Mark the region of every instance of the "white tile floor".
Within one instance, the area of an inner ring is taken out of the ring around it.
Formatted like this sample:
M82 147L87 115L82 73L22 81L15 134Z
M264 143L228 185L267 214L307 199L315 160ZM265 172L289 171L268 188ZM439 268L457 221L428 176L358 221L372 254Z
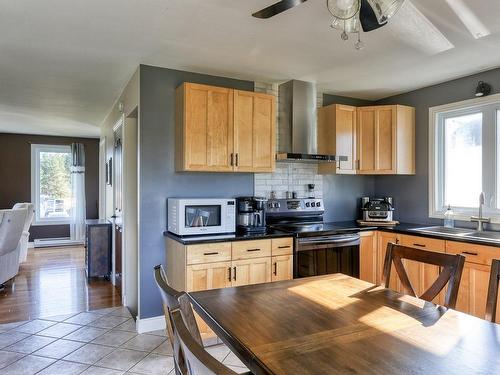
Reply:
M97 310L70 315L59 316L7 324L0 324L0 374L5 375L71 375L75 374L98 375L141 374L148 375L172 375L174 365L171 348L163 330L140 335L135 332L135 323L127 309L122 307ZM248 371L235 355L223 344L206 348L208 352L217 359L238 373Z

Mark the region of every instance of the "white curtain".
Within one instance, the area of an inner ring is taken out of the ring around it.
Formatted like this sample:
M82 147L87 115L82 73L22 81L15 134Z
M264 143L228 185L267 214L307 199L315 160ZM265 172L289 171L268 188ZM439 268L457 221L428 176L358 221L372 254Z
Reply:
M71 175L72 191L72 201L73 205L72 210L72 214L70 224L70 232L71 240L80 241L84 242L85 238L86 203L85 194L85 160L84 145L79 143L74 143L71 145L72 155Z

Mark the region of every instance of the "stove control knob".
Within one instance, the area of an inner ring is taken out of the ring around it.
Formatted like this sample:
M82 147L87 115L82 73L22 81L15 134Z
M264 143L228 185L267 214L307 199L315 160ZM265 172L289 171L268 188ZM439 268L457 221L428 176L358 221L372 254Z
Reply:
M278 202L277 201L274 205L275 208L280 208L280 203Z
M311 207L315 207L315 202L311 202Z
M320 207L321 206L321 202L316 202L316 207Z
M310 202L307 202L305 203L306 207L310 207Z

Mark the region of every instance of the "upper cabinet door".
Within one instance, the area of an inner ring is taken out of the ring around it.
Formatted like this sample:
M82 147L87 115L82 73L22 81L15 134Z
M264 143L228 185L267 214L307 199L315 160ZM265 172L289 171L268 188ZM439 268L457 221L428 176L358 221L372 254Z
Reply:
M275 96L259 93L234 90L234 170L241 172L272 172L275 168L275 120L276 116L275 103Z
M189 83L185 83L177 89L176 128L176 136L177 170L186 171L233 171L231 160L233 149L233 94L231 89Z
M319 172L323 174L331 173L344 174L356 174L356 166L357 120L356 107L344 105L333 104L328 106L318 109L318 152L321 154L343 156L347 156L349 160L336 163L319 163Z
M414 108L400 105L391 105L389 106L382 106L362 107L358 108L358 147L357 151L359 162L358 174L415 174L415 115Z

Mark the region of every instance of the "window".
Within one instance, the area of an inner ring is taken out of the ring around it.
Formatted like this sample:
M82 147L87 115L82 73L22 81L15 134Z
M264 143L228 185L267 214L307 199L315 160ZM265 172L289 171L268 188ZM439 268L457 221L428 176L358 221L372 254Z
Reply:
M72 202L71 197L72 196L70 167L71 163L71 146L57 145L31 145L32 161L31 165L32 173L32 201L35 205L35 219L34 224L69 224L69 219L71 215Z
M481 192L485 192L486 202L484 209L484 215L490 217L496 222L500 221L500 95L493 95L485 98L475 99L443 106L430 108L430 198L429 211L430 217L442 218L447 206L451 205L457 219L469 220L471 215L478 215L479 197Z

